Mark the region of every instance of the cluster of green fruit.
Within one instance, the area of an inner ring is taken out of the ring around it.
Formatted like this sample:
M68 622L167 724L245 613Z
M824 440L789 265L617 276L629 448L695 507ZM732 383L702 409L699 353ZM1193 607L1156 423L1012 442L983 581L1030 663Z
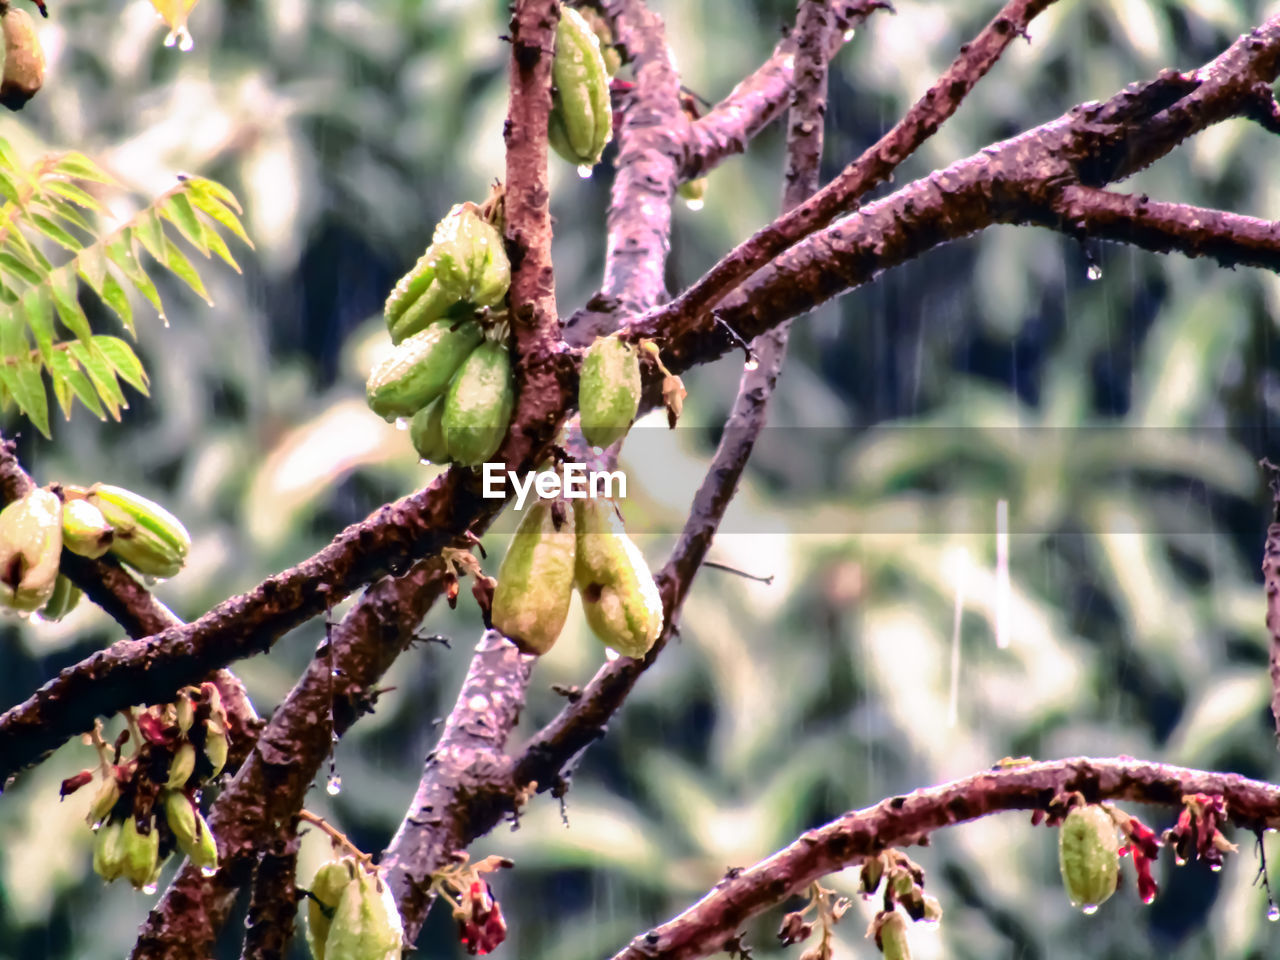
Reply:
M312 883L307 903L307 938L314 960L399 960L402 954L403 936L402 922L389 886L381 881L375 870L366 862L352 855L325 862L319 869Z
M59 571L61 548L95 560L109 552L141 575L159 578L171 577L181 570L191 546L190 536L179 520L161 506L124 488L97 483L88 489L73 487L37 488L0 510L0 605L22 612L40 611L43 618L54 621L66 615L78 602L82 593Z
M588 623L599 639L622 655L639 659L649 651L661 633L664 619L661 595L641 553L628 536L612 504L589 498L574 505L570 500L540 500L525 512L501 565L491 607L491 624L525 652L540 655L550 651L565 623L575 585L580 595Z
M384 311L393 346L391 353L375 366L366 384L369 408L389 421L409 421L411 439L421 458L432 463L454 462L474 466L492 457L507 430L513 407L514 391L501 307L510 282L510 269L501 234L500 194L484 205L460 203L436 226L432 243L410 272L397 283L386 303Z
M99 729L92 734L100 753L98 775L102 778L86 818L95 832L93 868L108 883L122 876L139 889L153 888L165 859L175 850L181 850L192 862L210 875L217 869L218 855L216 840L194 801L202 785L221 774L228 756L227 716L216 686L207 682L198 687L183 688L174 703L125 712L130 726L112 747L101 740ZM94 780L94 770L85 770L63 782L63 797ZM120 755L130 740L137 745L132 756L125 758Z

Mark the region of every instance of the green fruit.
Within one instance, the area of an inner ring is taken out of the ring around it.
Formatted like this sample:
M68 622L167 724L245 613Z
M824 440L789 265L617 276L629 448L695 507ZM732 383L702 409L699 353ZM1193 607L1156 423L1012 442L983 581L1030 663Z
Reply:
M110 550L124 563L143 575L161 578L173 577L182 569L191 546L190 536L181 522L171 513L156 503L123 488L104 484L95 484L89 491L87 499L100 510L113 529L114 536Z
M601 52L599 39L582 16L575 10L562 4L557 32L552 72L554 85L553 114L557 114L563 129L552 138L552 146L571 163L588 167L597 163L613 134L608 70Z
M1115 822L1103 807L1096 805L1072 807L1061 825L1059 835L1059 864L1065 887L1072 905L1091 911L1110 898L1117 888L1119 869L1119 838Z
M46 604L52 596L56 586L62 543L62 501L50 491L37 488L0 510L0 602L16 610L33 611Z
M150 821L150 829L145 834L138 831L135 817L131 815L124 820L120 843L124 852L123 876L130 881L135 888L140 889L150 884L159 860L159 834L154 820Z
M0 17L5 43L3 66L3 78L0 82L0 104L11 110L18 110L41 89L45 73L45 60L33 19L26 11L15 7L8 7Z
M403 946L403 926L396 904L389 887L362 867L356 866L354 880L345 886L331 920L322 960L401 960Z
M445 291L439 284L431 283L421 295L393 322L388 322L389 334L393 344L398 344L424 329L431 323L450 314L451 310L459 306L458 300Z
M876 936L884 960L910 960L911 955L907 933L907 922L905 917L896 910L882 919L877 929Z
M509 355L505 344L487 341L476 348L465 361L451 384L445 398L442 423L449 458L459 464L474 466L486 461L497 451L508 428L514 404L514 394Z
M99 558L109 550L113 537L112 529L99 509L85 499L69 499L63 504L62 517L62 529L63 545L73 553L93 559Z
M415 413L410 428L410 438L421 459L433 464L444 464L450 462L443 429L444 400L438 400Z
M695 204L700 204L705 196L707 185L707 177L703 176L698 178L680 183L676 189L677 194L686 201Z
M417 261L412 269L399 280L389 295L384 307L384 315L389 327L394 326L433 282L435 274L432 249L429 247Z
M208 872L217 870L218 856L216 841L206 821L187 795L177 790L167 790L164 797L164 809L167 823L181 849L193 864Z
M453 207L448 215L436 227L432 247L435 252L436 281L450 296L481 306L491 306L501 301L510 283L510 271L501 235L480 213L480 208L474 203L467 202Z
M588 623L599 639L622 655L638 658L647 654L661 633L664 619L661 597L643 556L627 535L610 504L593 498L582 501L575 510L577 536L575 582L581 596Z
M321 865L311 883L310 896L307 900L307 938L314 960L325 960L325 946L331 926L331 921L345 889L354 880L354 870L359 869L351 856L342 859L329 861Z
M83 595L81 589L73 583L64 575L58 574L53 591L49 599L41 609L40 614L42 619L53 622L60 620L73 610L78 604Z
M556 527L553 506L550 501L539 501L527 510L519 525L500 567L491 610L492 625L515 643L523 652L541 655L549 651L559 635L567 618L573 590L577 538L572 517L565 517L563 530Z
M403 341L383 360L374 367L367 382L366 391L368 404L373 411L388 421L411 416L441 395L466 358L481 342L482 332L478 324L470 320L458 324L450 319L436 320L425 329Z
M169 766L166 784L166 788L173 790L179 790L183 788L194 772L196 763L196 754L194 745L189 741L183 740L176 749Z
M622 341L616 334L598 339L588 348L581 367L578 396L581 430L587 442L596 447L608 447L624 436L637 416L642 388L639 355L634 346Z
M123 842L124 822L103 824L95 833L93 860L93 870L107 882L111 882L124 874L125 852Z

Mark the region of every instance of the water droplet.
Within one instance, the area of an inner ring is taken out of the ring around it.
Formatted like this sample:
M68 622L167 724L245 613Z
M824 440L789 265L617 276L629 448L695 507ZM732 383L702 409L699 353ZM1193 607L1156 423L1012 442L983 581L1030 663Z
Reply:
M158 883L149 883L142 887L141 892L146 895L151 896L156 894L158 890Z
M429 459L423 458L419 458L419 464L423 466L430 466L435 465Z
M1142 895L1141 899L1144 905L1150 905L1154 900L1156 895L1154 891L1150 891Z
M1280 921L1280 908L1273 901L1269 906L1266 916L1269 922L1274 922Z
M1212 863L1210 867L1211 872L1218 873L1223 869L1223 865L1220 863Z
M1187 862L1186 859L1180 856L1175 856L1174 861L1176 866L1185 866Z
M577 170L578 176L582 179L588 179L592 176L593 167L589 165L584 164L578 166Z
M206 866L201 868L201 875L205 877L212 877L218 872L218 868L215 866Z
M700 198L695 199L690 199L686 200L686 207L691 211L700 211L704 206L704 200Z
M395 426L398 431L407 431L410 426L410 420L406 417L397 417L395 421Z
M1098 912L1099 906L1096 904L1086 904L1081 907L1083 913L1088 916L1092 916Z
M178 45L178 49L182 52L188 52L192 50L194 46L194 40L185 26L180 31L180 35Z
M164 37L163 44L166 47L174 47L178 40L177 32L172 30Z
M847 43L853 39L855 35L855 29L849 28L844 31L842 35L842 40Z
M1092 262L1088 264L1086 274L1089 281L1096 281L1102 278L1102 267L1098 264Z
M744 363L744 371L753 372L759 369L759 363L757 359L751 358Z
M331 796L336 796L341 793L342 785L341 776L335 773L330 776L326 785L326 791Z

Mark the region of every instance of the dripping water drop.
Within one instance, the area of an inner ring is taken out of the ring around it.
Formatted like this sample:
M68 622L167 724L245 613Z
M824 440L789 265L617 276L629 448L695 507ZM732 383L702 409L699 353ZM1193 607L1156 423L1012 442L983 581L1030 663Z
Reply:
M336 773L332 773L329 778L326 785L326 792L331 796L336 796L341 793L342 785L341 776Z
M704 208L704 200L700 198L695 199L689 199L685 201L685 204L688 209L695 212Z
M592 176L593 167L589 165L583 164L577 167L578 176L582 179L588 179Z
M410 426L410 420L406 417L397 417L395 421L395 426L398 431L407 431Z
M1086 274L1089 281L1096 281L1102 278L1102 269L1100 265L1095 262L1088 263Z
M1280 908L1273 901L1269 906L1266 916L1268 921L1273 922L1280 921Z
M1223 865L1220 863L1214 863L1210 864L1210 868L1211 872L1218 873L1223 869Z
M850 28L843 31L842 38L843 42L847 43L853 40L855 33L855 28Z
M218 872L218 868L215 866L206 866L201 868L201 875L205 877L212 877Z
M153 882L147 884L141 888L141 892L146 895L151 896L155 895L158 890L158 884Z
M1099 906L1096 904L1085 904L1081 909L1086 916L1091 916L1097 913Z
M1180 856L1175 856L1174 863L1175 861L1175 865L1180 867L1186 865L1187 861L1186 859Z
M744 371L749 372L753 372L759 369L759 361L753 357L744 363Z
M179 51L188 52L192 50L194 46L194 40L185 26L180 31L178 46Z

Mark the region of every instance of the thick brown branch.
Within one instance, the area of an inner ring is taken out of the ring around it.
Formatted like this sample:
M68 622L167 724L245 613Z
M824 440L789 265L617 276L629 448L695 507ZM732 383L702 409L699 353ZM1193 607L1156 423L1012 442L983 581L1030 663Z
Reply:
M1054 210L1062 220L1058 223L1046 218L1045 226L1058 226L1091 237L1127 243L1161 253L1178 252L1191 257L1209 256L1224 266L1252 266L1280 270L1280 223L1232 213L1184 204L1152 201L1145 196L1132 196L1091 187L1071 186L1063 190Z
M334 733L341 735L362 713L373 708L378 680L413 637L415 629L442 589L444 566L437 558L419 563L402 578L385 578L372 586L319 648L309 667L267 724L247 761L214 803L208 820L219 845L220 869L210 878L187 863L146 920L133 953L133 959L198 960L212 955L212 946L230 911L237 890L248 881L261 852L279 837L278 825L294 821L312 782L332 748Z
M492 788L492 782L506 771L507 761L504 751L507 737L524 705L524 692L535 658L523 655L497 631L487 631L480 641L452 712L433 751L429 754L416 794L380 865L380 873L389 882L400 909L408 944L414 943L433 899L427 893L430 877L455 850L461 850L477 836L476 823L494 824L513 809L512 797Z
M970 44L965 45L951 66L909 110L895 126L822 190L735 248L697 282L657 314L663 318L688 320L703 313L777 254L852 209L857 200L886 178L953 114L969 91L988 72L1014 38L1025 33L1029 21L1055 0L1011 0Z
M294 922L298 907L296 871L299 842L296 817L286 821L277 837L263 850L253 877L241 960L284 960L294 932Z
M724 943L751 917L797 893L812 882L890 847L922 844L936 830L1003 811L1042 810L1061 793L1079 791L1088 801L1119 800L1163 805L1180 811L1182 796L1198 792L1224 796L1233 823L1251 831L1280 825L1280 787L1243 777L1135 761L1079 758L993 770L884 801L872 807L850 812L820 828L805 833L786 848L725 880L685 912L634 940L612 960L693 960L724 949Z

